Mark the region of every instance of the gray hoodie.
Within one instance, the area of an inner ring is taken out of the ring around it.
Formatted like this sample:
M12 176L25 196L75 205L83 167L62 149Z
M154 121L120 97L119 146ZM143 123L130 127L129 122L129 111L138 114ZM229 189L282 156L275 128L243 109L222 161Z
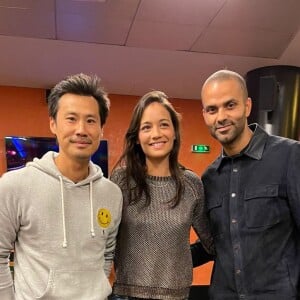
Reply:
M24 168L4 174L0 180L0 300L26 300L41 299L50 300L54 299L67 300L104 300L112 292L108 279L111 268L119 223L121 218L122 200L120 189L113 183L104 177L100 168L91 162L89 166L89 177L77 183L72 182L58 171L53 159L56 153L48 152L40 159L35 159ZM14 248L15 243L15 274L14 287L7 263L10 250Z

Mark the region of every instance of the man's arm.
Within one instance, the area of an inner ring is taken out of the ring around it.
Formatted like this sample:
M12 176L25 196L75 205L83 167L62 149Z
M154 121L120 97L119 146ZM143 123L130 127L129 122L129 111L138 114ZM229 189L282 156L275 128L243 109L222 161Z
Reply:
M13 247L10 243L5 242L9 240L5 237L8 232L5 228L5 224L3 222L3 215L1 209L0 211L0 225L1 229L0 238L0 299L11 300L15 299L14 294L13 280L9 266L9 258L10 252Z
M122 196L120 191L120 201L115 203L120 207L116 208L116 214L118 214L114 217L115 223L114 221L115 225L114 227L110 233L107 239L105 252L104 255L105 262L104 265L104 270L107 277L109 277L112 269L112 265L114 258L116 243L118 231L121 219L122 213Z
M300 143L294 144L289 155L289 159L287 176L288 182L287 188L288 194L288 199L292 215L296 225L298 233L295 238L298 238L297 244L299 248L300 241L299 243L300 223L300 172ZM300 281L298 281L297 288L298 293L297 300L300 300ZM300 263L299 262L294 263Z
M15 299L14 293L14 289L13 280L9 266L9 258L10 254L14 247L14 243L16 239L16 232L18 231L19 225L18 219L16 216L18 211L15 199L11 196L14 190L12 187L13 185L4 174L0 181L0 245L0 299L11 300Z
M288 189L288 198L291 209L291 212L298 230L299 233L300 231L300 143L296 143L298 144L293 145L291 152L289 155L289 160L287 176L288 182L287 191Z
M7 273L7 268L2 269L2 265L0 268L0 299L11 300L15 300L14 293L14 289L12 280L10 272L9 268L8 270L9 273ZM7 279L10 278L9 280Z

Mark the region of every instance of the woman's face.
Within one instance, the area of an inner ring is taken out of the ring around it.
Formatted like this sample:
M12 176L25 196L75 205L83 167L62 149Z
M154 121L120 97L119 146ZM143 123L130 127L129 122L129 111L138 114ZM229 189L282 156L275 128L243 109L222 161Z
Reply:
M154 102L146 107L142 116L140 124L138 137L138 141L146 157L146 161L159 160L163 160L169 157L169 155L173 147L175 138L175 132L173 124L171 118L170 114L166 108L161 104L157 102Z

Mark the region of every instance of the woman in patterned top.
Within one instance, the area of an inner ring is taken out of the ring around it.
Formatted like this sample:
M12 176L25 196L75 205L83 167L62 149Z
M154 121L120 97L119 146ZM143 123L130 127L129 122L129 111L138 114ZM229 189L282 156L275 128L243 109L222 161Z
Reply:
M193 172L184 168L177 160L181 142L180 129L180 116L175 110L164 93L159 91L153 91L143 96L135 107L129 127L126 133L124 144L124 150L112 173L111 180L120 186L124 199L122 219L118 237L115 260L116 280L113 286L112 300L127 299L161 299L178 300L187 299L192 281L192 263L189 239L191 226L195 230L207 252L214 253L214 248L205 212L204 203L203 187L200 178Z

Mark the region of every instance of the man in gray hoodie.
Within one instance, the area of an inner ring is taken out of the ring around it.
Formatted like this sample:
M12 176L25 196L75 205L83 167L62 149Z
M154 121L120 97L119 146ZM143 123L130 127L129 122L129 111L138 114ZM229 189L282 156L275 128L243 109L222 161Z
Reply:
M90 159L99 146L109 109L109 100L99 84L99 79L95 76L91 77L83 74L71 76L60 82L52 89L48 99L51 132L56 136L59 148L59 152L48 152L40 159L36 158L21 169L5 173L0 180L0 299L7 300L57 299L68 300L104 300L112 291L108 280L114 253L117 232L121 217L122 203L121 192L116 185L104 177L100 167L92 163ZM15 249L14 278L13 282L8 265L8 257L12 249Z

